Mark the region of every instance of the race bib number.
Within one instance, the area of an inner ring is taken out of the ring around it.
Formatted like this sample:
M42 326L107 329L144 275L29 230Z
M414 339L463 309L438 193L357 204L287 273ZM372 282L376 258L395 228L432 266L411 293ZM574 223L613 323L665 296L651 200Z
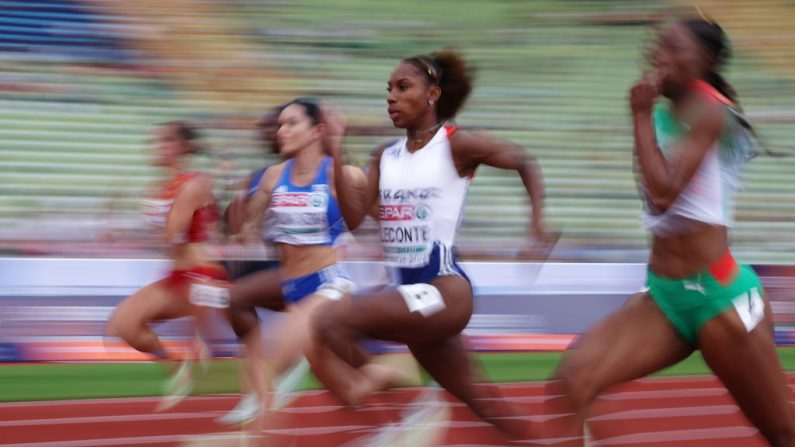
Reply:
M230 297L228 288L203 284L191 284L189 292L189 299L191 303L198 306L222 309L228 308L230 304Z
M408 307L410 312L418 312L427 318L445 309L445 303L438 289L430 284L420 283L421 284L401 285L397 289L403 297Z
M733 299L733 304L737 312L747 331L750 332L764 319L764 302L756 288L752 288L749 292L744 293Z

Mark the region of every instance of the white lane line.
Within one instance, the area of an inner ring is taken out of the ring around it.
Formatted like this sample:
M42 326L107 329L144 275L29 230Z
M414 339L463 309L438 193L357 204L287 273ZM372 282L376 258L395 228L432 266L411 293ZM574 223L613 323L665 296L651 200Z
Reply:
M15 402L8 402L0 403L0 410L7 408L26 407L37 407L44 406L48 407L57 406L90 405L115 405L127 403L150 403L159 402L163 396L151 396L149 397L133 397L111 398L79 399L37 401ZM240 395L228 394L220 395L194 396L188 397L188 401L235 401L240 399Z
M728 391L722 387L712 387L710 388L676 389L666 390L629 391L608 393L600 395L598 399L613 400L634 400L647 399L682 398L701 397L728 396Z
M117 422L138 422L168 420L183 420L210 419L216 417L221 412L203 412L201 413L174 413L140 414L116 415L61 418L31 419L25 419L4 421L0 421L0 427L44 426L49 425L80 424L108 423Z
M295 436L316 435L321 435L328 434L351 431L356 431L364 429L371 429L374 427L370 425L333 425L331 426L301 427L297 428L269 429L263 431L263 433L271 434Z
M649 409L638 409L614 412L612 413L588 418L588 422L601 421L612 421L638 419L654 419L667 418L690 417L726 415L740 412L739 406L729 404L729 405L696 406L690 407L659 408Z
M733 426L729 427L694 429L676 430L649 432L618 436L597 441L600 446L615 445L636 445L646 443L653 443L685 441L731 439L749 438L758 433L758 429L750 427ZM715 445L713 442L709 445Z
M4 447L99 447L110 446L133 445L141 445L165 443L175 444L186 439L191 435L160 435L162 436L130 437L93 439L64 441L53 441L26 443L0 444Z

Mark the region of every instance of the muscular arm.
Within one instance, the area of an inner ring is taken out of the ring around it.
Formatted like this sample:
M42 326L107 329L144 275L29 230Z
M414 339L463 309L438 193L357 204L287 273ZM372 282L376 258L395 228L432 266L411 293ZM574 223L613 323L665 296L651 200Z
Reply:
M185 242L186 236L191 224L195 211L201 207L208 199L212 192L212 181L207 175L201 175L191 179L182 185L175 199L167 218L165 229L164 237L167 242L178 243Z
M261 227L263 219L263 215L270 204L270 200L273 187L282 171L284 163L270 167L264 174L259 186L250 199L245 203L245 221L240 232L243 239L255 238L261 231Z
M456 166L461 175L472 175L478 166L482 164L503 169L513 170L517 171L531 201L532 212L531 225L536 236L541 236L543 232L543 209L545 193L541 171L536 158L514 143L494 138L484 133L472 134L458 132L451 137L451 145Z
M341 155L333 156L334 184L337 200L339 204L342 215L348 229L352 231L358 227L364 219L367 212L367 178L362 170L357 167L343 164ZM333 153L340 154L340 147Z
M342 141L346 132L346 123L343 114L337 107L330 103L321 104L322 112L322 121L326 130L325 145L332 157L333 163L334 188L341 213L348 230L354 230L361 224L367 212L366 194L367 184L367 178L359 168L343 164Z
M248 201L248 188L254 176L248 175L245 180L237 185L235 195L227 207L225 217L228 235L236 235L240 233L245 222L246 216L246 208Z
M722 105L711 102L703 104L704 108L692 125L690 130L674 149L674 156L667 160L657 145L652 114L650 111L633 113L636 164L643 180L644 190L648 200L654 208L661 212L666 211L692 179L702 162L706 154L719 137L724 116Z
M380 173L380 165L382 155L385 149L395 142L388 142L380 145L373 151L367 174L368 182L367 180L366 201L366 209L370 216L377 221L379 220L379 208L380 199L379 195Z

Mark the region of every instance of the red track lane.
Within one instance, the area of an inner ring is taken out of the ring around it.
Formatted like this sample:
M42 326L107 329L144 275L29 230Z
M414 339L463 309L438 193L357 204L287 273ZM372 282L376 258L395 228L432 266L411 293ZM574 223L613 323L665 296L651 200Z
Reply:
M169 412L153 413L157 398L107 399L0 404L0 445L19 447L183 446L200 447L215 445L227 447L242 445L239 441L240 431L217 425L213 420L235 405L238 396L191 397ZM594 446L687 447L718 445L725 447L765 447L765 443L741 413L728 393L715 378L646 379L615 387L603 395L593 407L588 421ZM343 408L326 392L305 392L289 407L268 417L261 446L286 446L295 447L330 446L365 447L373 437L398 424L404 414L425 410L420 420L425 438L436 435L439 440L436 445L455 446L556 445L550 442L509 443L494 428L477 419L470 410L441 391L424 389L403 389L380 393L359 408ZM544 400L542 383L502 385L505 396L527 410L527 418L537 420ZM790 384L795 383L795 375L790 375Z

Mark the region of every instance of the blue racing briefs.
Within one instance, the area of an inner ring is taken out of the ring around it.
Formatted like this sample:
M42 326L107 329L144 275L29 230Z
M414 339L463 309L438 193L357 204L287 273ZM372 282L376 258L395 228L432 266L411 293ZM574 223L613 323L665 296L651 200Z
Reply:
M285 301L292 303L297 303L304 298L318 291L323 285L332 283L337 278L342 278L348 281L352 281L347 274L339 265L334 264L319 271L311 274L286 280L282 282L282 291Z
M423 283L428 283L438 277L442 276L455 275L464 278L467 282L471 282L467 276L456 261L455 256L454 249L436 242L433 246L427 265L421 267L411 268L397 268L397 280L398 284L403 285Z

